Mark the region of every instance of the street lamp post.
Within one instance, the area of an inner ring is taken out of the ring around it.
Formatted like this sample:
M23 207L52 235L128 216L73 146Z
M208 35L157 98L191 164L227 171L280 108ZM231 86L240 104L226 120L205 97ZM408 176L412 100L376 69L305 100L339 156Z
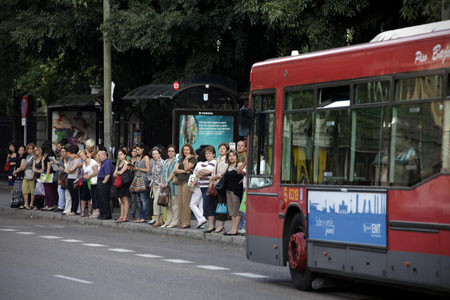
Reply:
M104 68L104 128L104 145L109 153L111 150L111 140L112 118L111 88L111 45L108 39L107 34L105 31L103 34L103 44L104 60L103 64ZM103 0L103 20L105 24L109 20L111 12L110 9L110 0Z

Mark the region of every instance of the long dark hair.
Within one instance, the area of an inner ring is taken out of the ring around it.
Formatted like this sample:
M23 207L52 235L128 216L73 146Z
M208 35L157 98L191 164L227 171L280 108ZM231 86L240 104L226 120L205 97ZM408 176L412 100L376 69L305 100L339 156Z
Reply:
M19 152L18 151L18 149L15 143L11 142L8 144L8 153L10 154ZM11 145L14 146L14 152L11 152L9 149Z

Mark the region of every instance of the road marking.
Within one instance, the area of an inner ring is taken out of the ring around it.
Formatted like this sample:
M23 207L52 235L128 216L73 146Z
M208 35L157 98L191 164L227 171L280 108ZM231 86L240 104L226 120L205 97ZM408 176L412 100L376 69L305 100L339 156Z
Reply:
M18 234L27 235L31 235L36 233L33 232L15 232Z
M251 278L257 278L255 279L266 278L270 278L267 276L251 273L232 273L235 275Z
M163 261L172 262L170 263L185 264L191 263L193 262L189 261L178 259L163 259Z
M81 245L92 247L106 247L106 245L93 243L86 243Z
M65 240L60 240L64 242L75 243L83 242L84 241L73 239L63 239Z
M59 239L63 237L54 236L48 235L50 236L40 236L41 238L50 239Z
M118 248L112 248L107 250L115 252L126 253L134 252L136 251L126 249Z
M0 229L1 231L10 232L14 232L19 230L13 229L5 228L7 229Z
M55 277L64 279L73 281L87 284L92 284L93 282L80 279L66 276L62 275L52 275Z
M164 257L160 256L149 254L134 254L137 256L147 258L162 258Z
M200 266L196 266L197 268L201 268L209 270L230 270L229 268L219 267L220 266L207 265L204 265Z

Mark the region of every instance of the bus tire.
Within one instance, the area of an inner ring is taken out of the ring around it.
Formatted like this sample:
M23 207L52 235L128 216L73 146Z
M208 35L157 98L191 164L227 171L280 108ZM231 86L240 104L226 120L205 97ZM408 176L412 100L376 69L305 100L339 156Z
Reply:
M304 291L311 290L312 286L313 275L311 271L307 268L306 261L306 245L305 232L300 214L296 214L293 218L290 227L288 245L288 263L291 276L295 288ZM299 246L300 243L303 246Z

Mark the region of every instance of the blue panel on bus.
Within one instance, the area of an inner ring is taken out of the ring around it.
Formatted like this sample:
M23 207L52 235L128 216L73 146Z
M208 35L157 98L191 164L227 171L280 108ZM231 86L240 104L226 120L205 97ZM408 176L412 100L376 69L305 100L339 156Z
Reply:
M308 196L308 235L310 239L348 243L386 247L387 242L386 233L386 217L387 205L385 193L351 192L313 191L309 191Z

